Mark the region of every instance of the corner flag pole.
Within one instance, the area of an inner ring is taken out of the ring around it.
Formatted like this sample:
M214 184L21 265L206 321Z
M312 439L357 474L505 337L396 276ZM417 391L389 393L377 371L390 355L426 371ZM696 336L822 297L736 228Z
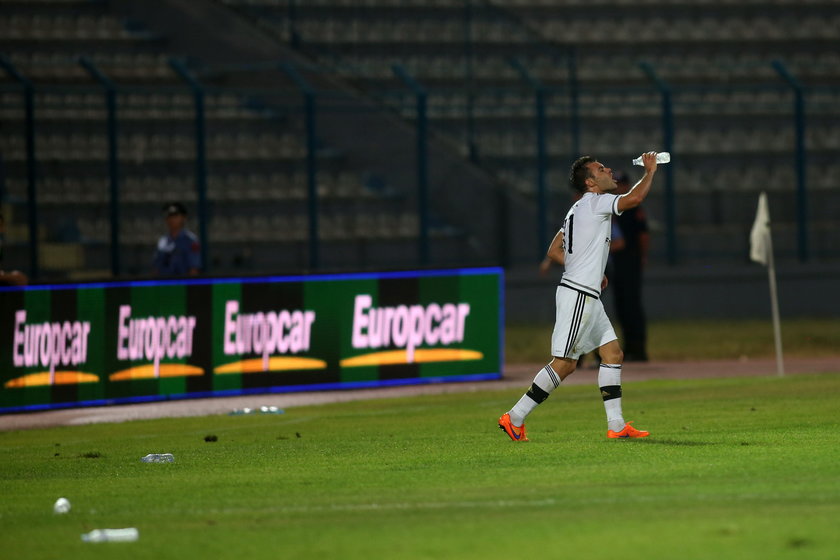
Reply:
M778 299L776 278L774 260L774 254L770 232L767 232L768 256L768 272L771 303L771 310L773 323L777 370L777 375L781 377L784 376L784 368L782 343Z
M770 226L770 219L766 192L762 192L759 197L757 213L750 235L750 259L767 266L770 292L771 305L778 376L784 376L784 368L779 311L774 259Z

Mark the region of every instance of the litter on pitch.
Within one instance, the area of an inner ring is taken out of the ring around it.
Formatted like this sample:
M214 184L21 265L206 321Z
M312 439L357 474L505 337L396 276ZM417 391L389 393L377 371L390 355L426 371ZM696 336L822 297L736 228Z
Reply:
M247 408L235 409L228 414L230 415L240 415L263 414L283 414L284 410L279 408L275 406L262 406L258 408Z
M92 542L96 543L103 542L132 542L137 541L139 537L139 533L138 529L131 527L132 528L112 529L96 529L81 535L81 540L85 542Z
M165 453L161 454L148 454L140 459L145 463L173 463L175 460L173 454L169 453Z
M53 509L54 513L59 514L64 514L69 512L71 508L71 504L69 500L65 497L61 497L56 500Z

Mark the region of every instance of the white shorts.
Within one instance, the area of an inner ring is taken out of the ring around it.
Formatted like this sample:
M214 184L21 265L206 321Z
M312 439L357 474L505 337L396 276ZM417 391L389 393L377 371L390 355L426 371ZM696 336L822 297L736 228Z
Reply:
M618 338L603 307L601 300L585 294L579 291L560 285L556 291L556 318L551 343L551 352L553 357L574 359Z

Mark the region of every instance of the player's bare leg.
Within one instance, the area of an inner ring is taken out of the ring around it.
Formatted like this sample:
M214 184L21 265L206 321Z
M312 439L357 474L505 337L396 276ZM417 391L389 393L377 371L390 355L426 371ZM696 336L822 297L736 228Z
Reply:
M600 354L603 358L599 369L598 382L604 403L608 426L607 437L613 439L644 437L648 436L649 432L637 430L624 420L622 409L622 400L621 377L623 357L623 353L617 341L614 340L600 347Z
M554 357L552 361L549 365L554 369L561 381L563 380L576 370L578 359L573 360L566 358L562 358Z

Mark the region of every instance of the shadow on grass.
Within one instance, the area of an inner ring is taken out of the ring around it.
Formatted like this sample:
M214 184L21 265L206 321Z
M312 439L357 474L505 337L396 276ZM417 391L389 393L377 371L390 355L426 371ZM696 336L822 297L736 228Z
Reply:
M716 442L707 442L692 440L666 439L656 438L658 439L651 438L635 439L634 441L640 444L660 445L677 446L705 446L720 445Z

